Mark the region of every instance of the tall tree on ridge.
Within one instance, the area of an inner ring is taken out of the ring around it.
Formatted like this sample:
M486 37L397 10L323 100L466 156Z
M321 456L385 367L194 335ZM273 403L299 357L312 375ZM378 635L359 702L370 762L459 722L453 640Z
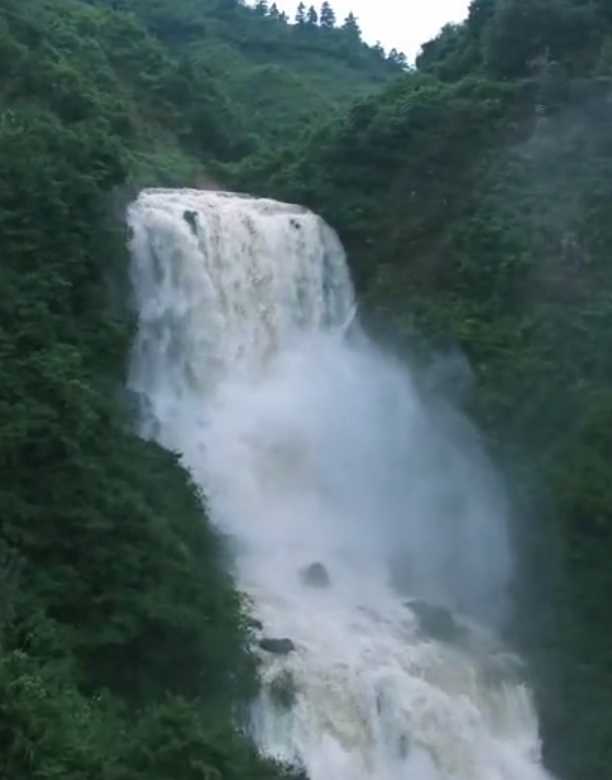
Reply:
M336 17L335 13L328 0L324 0L322 4L319 17L321 26L330 29L335 27L336 23Z
M361 40L361 30L359 26L358 21L354 14L350 11L344 21L341 29L348 34L360 40Z
M388 55L388 60L392 63L397 65L403 68L407 68L407 58L405 54L401 52L394 48L392 48Z

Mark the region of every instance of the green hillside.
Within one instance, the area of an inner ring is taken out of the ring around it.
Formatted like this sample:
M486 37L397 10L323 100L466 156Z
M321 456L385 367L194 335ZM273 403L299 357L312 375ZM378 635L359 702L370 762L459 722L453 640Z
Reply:
M612 11L607 0L473 0L466 24L448 27L425 47L416 69L406 72L403 56L364 45L354 21L333 20L328 5L291 24L265 2L252 9L233 0L2 0L0 7L0 505L0 582L4 599L0 622L0 777L12 780L271 780L285 771L256 758L248 741L236 729L235 714L253 690L256 668L247 648L250 628L241 599L222 565L223 543L201 518L200 500L173 457L130 434L130 407L121 390L133 321L124 299L126 259L122 209L133 192L144 184L183 185L211 176L240 188L298 201L319 210L339 231L348 249L364 317L423 355L459 344L471 360L477 384L471 406L515 489L517 540L523 552L512 631L533 665L549 765L565 779L601 780L612 765L612 629L607 610L612 594L612 366L605 340L612 327L612 135Z
M612 763L612 627L608 615L612 591L612 365L606 344L612 328L612 141L612 12L604 0L474 0L466 24L449 27L425 47L414 71L370 98L356 102L340 119L326 122L284 150L246 161L233 172L237 186L301 202L321 212L340 232L350 256L365 315L422 351L460 344L474 367L477 389L472 404L515 488L518 539L523 552L515 630L533 663L542 714L547 757L560 776L584 779L606 776Z
M321 23L317 22L318 13L311 19L306 11L298 24L289 24L286 16L262 0L254 9L235 0L182 0L178 3L168 0L125 0L124 6L133 11L146 28L174 54L184 58L214 78L229 105L233 107L242 128L252 143L268 148L271 144L292 139L313 119L327 117L352 100L385 84L402 73L401 60L362 43L358 24L336 19L329 5L321 11Z

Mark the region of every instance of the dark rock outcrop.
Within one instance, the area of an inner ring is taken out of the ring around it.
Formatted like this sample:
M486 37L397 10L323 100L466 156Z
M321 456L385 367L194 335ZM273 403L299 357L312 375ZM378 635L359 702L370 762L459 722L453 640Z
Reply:
M322 588L328 588L331 583L327 569L319 562L314 562L301 571L300 576L303 583L311 587Z
M189 210L185 210L183 213L183 217L191 229L195 236L197 234L197 222L196 220L197 216L197 212Z
M275 638L265 637L260 639L259 644L260 648L275 655L287 655L295 650L295 644L288 638Z
M462 638L466 630L458 623L450 609L418 599L407 601L406 606L414 612L418 619L419 625L423 632L435 639L450 642Z

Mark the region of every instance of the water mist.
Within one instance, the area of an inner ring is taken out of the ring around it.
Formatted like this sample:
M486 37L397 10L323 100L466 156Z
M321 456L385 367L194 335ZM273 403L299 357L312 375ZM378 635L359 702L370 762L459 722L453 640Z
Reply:
M250 596L261 631L262 687L248 724L261 751L304 767L312 780L543 780L537 722L528 689L522 684L520 662L497 641L493 629L504 611L512 564L503 491L472 427L459 415L423 396L407 369L373 345L360 328L343 250L334 232L319 217L300 207L225 193L190 190L146 190L130 208L132 279L140 319L128 384L141 398L141 433L178 452L207 497L212 520L236 540L238 585Z

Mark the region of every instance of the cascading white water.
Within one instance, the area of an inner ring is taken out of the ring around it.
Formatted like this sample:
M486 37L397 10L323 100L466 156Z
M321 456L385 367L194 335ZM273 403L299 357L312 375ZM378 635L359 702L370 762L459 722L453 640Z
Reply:
M423 399L408 371L368 342L355 321L355 304L342 248L333 231L313 213L295 206L219 192L147 190L129 207L133 287L140 320L128 382L142 400L142 433L177 451L206 494L213 521L237 540L237 570L241 586L250 597L264 638L290 641L263 644L262 692L252 711L251 731L262 751L303 766L314 780L543 780L537 721L518 661L479 622L491 625L504 608L511 567L503 494L470 426L446 406Z

